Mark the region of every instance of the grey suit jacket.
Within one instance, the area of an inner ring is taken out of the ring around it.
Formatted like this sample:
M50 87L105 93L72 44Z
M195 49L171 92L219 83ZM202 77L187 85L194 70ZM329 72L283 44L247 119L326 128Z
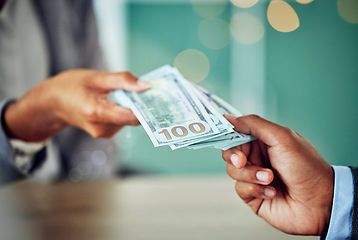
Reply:
M32 3L41 22L46 41L48 45L50 62L50 76L69 69L78 68L88 68L100 70L105 70L103 60L98 40L98 33L92 3L90 0L32 0ZM109 141L99 140L94 140L87 134L81 130L70 127L56 136L53 141L57 143L62 159L62 172L66 174L76 158L74 155L76 147L83 146L83 141L87 142L86 146L95 146L100 149L107 145ZM16 168L13 163L14 154L4 130L3 113L10 99L0 99L1 126L0 131L0 184L10 182L24 177ZM45 157L43 153L36 155L34 168L38 167Z

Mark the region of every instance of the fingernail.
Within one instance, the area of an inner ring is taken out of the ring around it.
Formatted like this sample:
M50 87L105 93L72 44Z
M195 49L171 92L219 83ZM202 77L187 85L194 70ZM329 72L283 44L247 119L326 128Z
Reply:
M265 171L258 171L256 174L257 181L258 180L263 182L267 182L269 178L269 173Z
M265 196L270 197L270 198L274 197L275 193L276 192L272 189L268 187L266 188L265 188L264 192Z
M150 88L151 86L151 84L147 81L139 79L137 82L137 86L138 85L141 87L146 88Z
M229 119L227 120L232 120L236 119L236 116L228 114L223 115L225 116L225 118Z
M235 154L232 154L230 158L231 161L233 165L237 168L238 168L239 156Z

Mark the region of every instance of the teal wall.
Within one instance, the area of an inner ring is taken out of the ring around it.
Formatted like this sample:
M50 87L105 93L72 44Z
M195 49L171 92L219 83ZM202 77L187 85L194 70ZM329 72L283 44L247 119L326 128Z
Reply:
M266 56L267 88L272 90L267 93L267 113L269 118L275 119L280 123L292 128L310 140L317 148L326 160L332 164L341 165L358 165L358 151L356 151L358 143L358 41L358 24L348 23L341 18L337 10L337 1L317 0L307 5L302 5L294 2L290 4L295 10L300 20L300 28L290 33L282 33L275 30L267 24L266 47ZM276 103L272 103L274 98Z

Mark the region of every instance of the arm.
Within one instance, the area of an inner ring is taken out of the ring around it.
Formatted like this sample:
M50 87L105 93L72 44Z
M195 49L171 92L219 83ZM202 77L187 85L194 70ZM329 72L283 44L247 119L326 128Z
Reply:
M123 89L131 91L142 91L148 89L148 83L139 80L134 76L128 72L118 73L109 73L87 70L69 70L41 83L17 101L11 104L6 108L2 106L2 120L0 141L1 145L0 160L3 166L1 169L1 177L9 176L8 180L0 181L3 183L25 176L19 172L14 165L14 151L10 143L10 139L19 139L28 142L45 142L68 125L72 125L82 129L94 137L109 138L125 125L137 125L138 121L130 110L117 105L107 99L109 92L115 89ZM35 156L35 163L42 162L38 159L44 159L45 154L40 154Z
M4 119L8 132L9 137L19 139L26 141L45 141L53 136L68 125L72 125L82 129L94 137L109 138L125 125L138 125L138 121L132 112L128 109L117 105L107 99L108 95L112 90L119 89L123 89L131 91L142 91L148 89L148 83L140 81L130 73L108 73L89 70L70 70L57 75L50 79L41 83L16 102L8 107L4 114Z

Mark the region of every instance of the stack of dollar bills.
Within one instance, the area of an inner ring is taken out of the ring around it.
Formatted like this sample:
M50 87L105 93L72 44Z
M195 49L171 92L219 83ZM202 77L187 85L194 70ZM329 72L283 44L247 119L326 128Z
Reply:
M225 150L245 143L254 140L253 136L234 131L232 124L223 117L224 114L229 114L241 117L241 113L225 101L201 87L188 81L181 75L177 69L168 65L165 65L139 78L151 82L151 88L143 92L130 92L122 90L116 90L113 94L115 102L123 106L131 109L138 119L148 135L155 147L169 145L172 150L184 147L191 149L197 149L209 147Z

